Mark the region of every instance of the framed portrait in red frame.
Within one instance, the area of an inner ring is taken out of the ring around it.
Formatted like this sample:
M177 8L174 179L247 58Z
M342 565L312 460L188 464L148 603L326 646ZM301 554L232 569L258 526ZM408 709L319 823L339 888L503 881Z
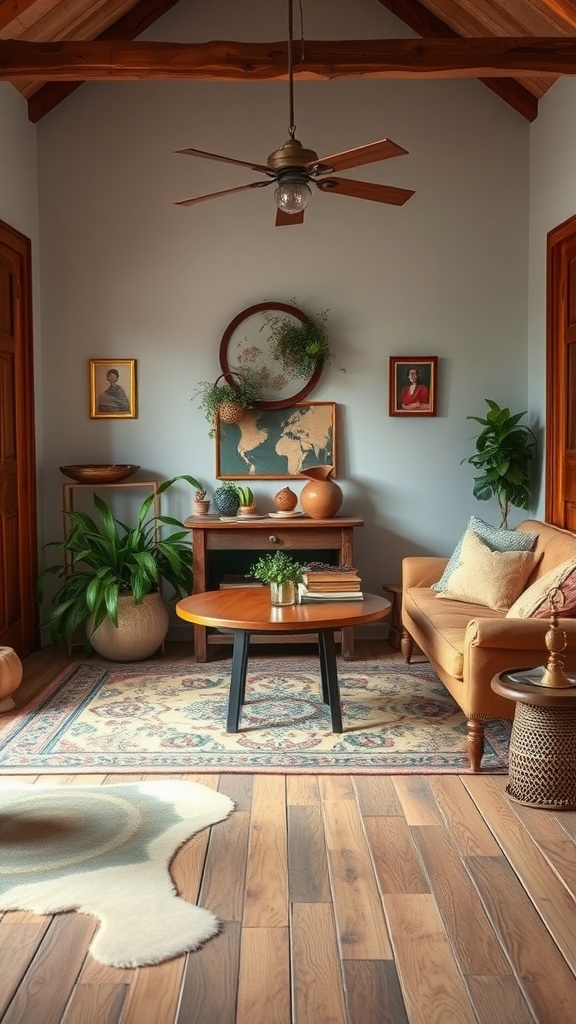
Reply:
M389 416L435 416L437 408L437 356L391 356L389 371Z

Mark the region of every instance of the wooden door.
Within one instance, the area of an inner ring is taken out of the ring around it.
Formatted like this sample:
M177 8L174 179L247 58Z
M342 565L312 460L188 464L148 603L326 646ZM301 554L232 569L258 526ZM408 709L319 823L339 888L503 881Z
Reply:
M0 645L13 647L21 657L38 647L36 602L37 548L33 383L33 356L31 314L31 277L30 240L0 221Z
M549 232L547 254L547 342L546 427L546 518L549 523L576 531L576 215Z

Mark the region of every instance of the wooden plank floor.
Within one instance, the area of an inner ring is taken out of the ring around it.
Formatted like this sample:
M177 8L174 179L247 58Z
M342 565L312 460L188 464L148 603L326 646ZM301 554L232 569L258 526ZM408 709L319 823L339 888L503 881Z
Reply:
M7 912L0 921L0 1021L4 1024L410 1024L552 1024L573 1020L576 996L576 812L555 813L516 805L505 794L506 776L262 776L178 775L220 789L237 803L232 817L191 839L175 856L171 871L180 894L212 910L223 922L222 932L199 951L156 966L130 970L104 968L86 952L96 927L92 918L74 913L45 917ZM25 680L16 697L21 705L68 663L62 655L47 649L27 659ZM34 785L110 784L154 775L10 777ZM360 652L398 658L385 644L363 643ZM191 657L185 645L169 645L169 660Z

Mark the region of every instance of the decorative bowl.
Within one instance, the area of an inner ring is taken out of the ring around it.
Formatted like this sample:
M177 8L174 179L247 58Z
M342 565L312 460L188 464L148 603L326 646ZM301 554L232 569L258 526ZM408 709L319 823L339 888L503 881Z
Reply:
M71 465L58 467L62 473L78 483L97 484L111 483L126 479L134 474L140 467L136 465L120 465L87 464L83 465Z

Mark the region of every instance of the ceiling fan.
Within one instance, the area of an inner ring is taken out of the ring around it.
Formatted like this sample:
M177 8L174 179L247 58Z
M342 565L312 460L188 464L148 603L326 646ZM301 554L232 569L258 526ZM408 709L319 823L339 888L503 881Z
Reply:
M320 191L393 205L401 206L415 193L411 190L333 176L336 172L406 154L406 150L388 139L382 139L369 144L326 157L319 158L314 150L304 148L295 136L293 82L293 0L288 0L288 68L290 116L289 140L269 155L265 164L239 160L193 148L178 150L179 154L205 158L250 168L267 176L269 180L261 180L180 201L174 205L188 206L210 199L276 183L274 195L277 209L275 226L303 223L305 209L311 196L310 183L314 183Z

